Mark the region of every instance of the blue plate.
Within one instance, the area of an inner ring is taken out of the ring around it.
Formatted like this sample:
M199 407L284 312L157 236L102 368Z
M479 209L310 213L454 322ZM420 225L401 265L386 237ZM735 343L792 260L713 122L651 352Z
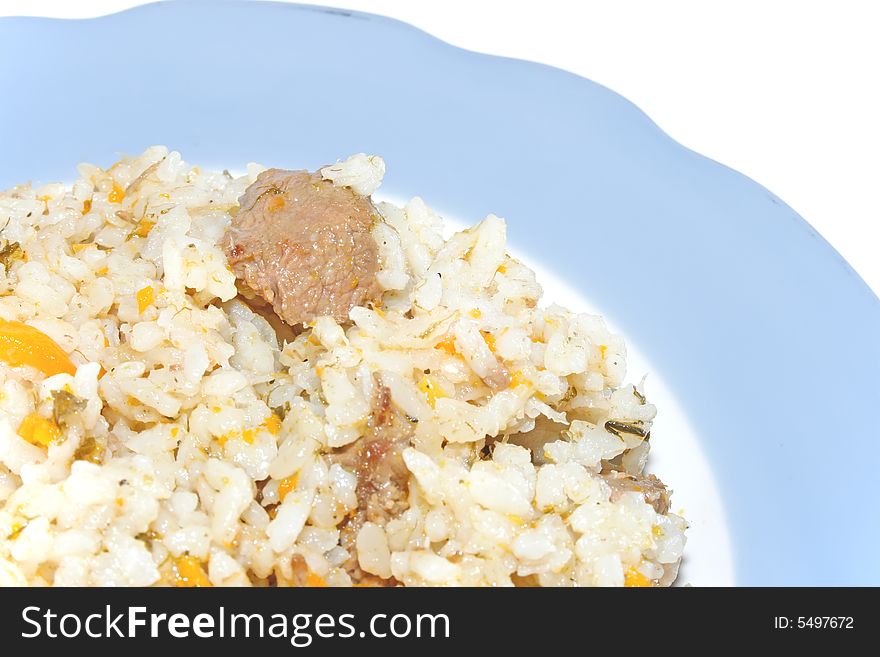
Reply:
M874 412L880 407L880 303L844 260L790 208L760 185L675 143L627 100L583 78L541 65L481 55L454 48L402 23L374 16L312 7L246 2L177 2L150 5L108 17L81 21L12 18L0 20L0 189L21 181L71 180L76 162L110 163L118 152L135 153L154 143L167 144L198 164L224 167L256 160L268 165L313 167L357 151L381 153L390 165L383 189L400 198L418 193L448 213L475 219L491 211L508 218L510 238L586 294L659 368L700 438L722 496L732 542L736 583L757 585L880 584L880 524L876 505Z

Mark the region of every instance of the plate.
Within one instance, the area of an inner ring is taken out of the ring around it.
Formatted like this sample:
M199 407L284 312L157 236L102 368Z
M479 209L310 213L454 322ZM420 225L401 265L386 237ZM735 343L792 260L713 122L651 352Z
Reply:
M285 4L238 2L177 2L147 5L112 16L78 21L23 18L0 19L0 145L0 189L21 181L72 180L75 162L111 163L119 152L138 153L150 144L164 143L205 167L230 167L252 161L291 168L312 167L358 151L382 154L389 166L382 193L395 199L419 195L449 217L473 222L491 211L507 218L512 246L551 277L548 297L600 311L636 351L630 377L649 372L648 389L660 407L653 469L669 480L694 525L683 578L696 584L785 585L880 584L880 526L875 505L873 412L880 407L880 302L838 254L790 208L759 184L674 142L630 102L593 82L547 66L466 52L397 21L359 13Z

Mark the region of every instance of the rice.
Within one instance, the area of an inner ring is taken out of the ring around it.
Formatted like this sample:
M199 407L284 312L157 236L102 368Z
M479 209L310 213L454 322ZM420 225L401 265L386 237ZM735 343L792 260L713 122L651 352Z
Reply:
M84 163L73 185L17 186L0 195L0 556L0 585L352 585L351 558L372 581L387 584L492 586L655 585L672 583L683 553L685 520L653 505L638 485L616 492L608 470L630 473L638 484L648 455L647 437L655 411L640 386L625 384L625 346L600 318L541 303L542 290L530 268L506 254L505 222L494 215L444 240L442 220L417 197L401 207L382 202L374 234L381 259L382 304L352 309L348 326L320 317L298 335L280 338L273 325L244 302L218 242L237 210L237 200L264 168L251 164L244 175L202 170L161 146L103 169ZM352 545L344 546L340 534L358 505L358 474L327 458L329 454L362 438L375 390L377 373L395 405L413 422L414 436L402 456L409 476L408 507L385 523L365 521ZM370 195L379 185L386 166L377 156L358 155L321 170L324 178ZM15 330L33 346L24 362L16 361Z

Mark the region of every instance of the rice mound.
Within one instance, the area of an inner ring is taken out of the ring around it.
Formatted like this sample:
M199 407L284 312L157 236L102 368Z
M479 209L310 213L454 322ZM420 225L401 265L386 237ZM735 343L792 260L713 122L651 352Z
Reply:
M74 366L48 376L36 366L4 360L7 340L0 330L0 585L353 585L346 563L356 558L365 583L417 585L670 585L683 555L685 520L651 504L639 486L615 492L609 469L643 476L654 409L639 386L624 385L625 346L598 317L540 304L542 291L530 269L505 253L505 221L493 216L444 240L442 220L417 197L403 206L377 204L383 218L373 229L381 254L382 306L352 308L349 326L321 317L298 333L280 337L273 325L243 301L219 244L240 197L263 168L251 163L242 176L196 168L163 147L150 147L140 156L122 159L107 170L83 163L72 187L20 185L0 194L0 328L20 322L50 337ZM413 439L402 455L409 474L408 508L383 524L366 521L347 550L339 536L357 507L357 474L326 457L361 438L379 374L395 405L413 424ZM359 155L322 170L325 178L368 195L378 187L385 168L381 158ZM508 377L497 387L484 383L500 367Z

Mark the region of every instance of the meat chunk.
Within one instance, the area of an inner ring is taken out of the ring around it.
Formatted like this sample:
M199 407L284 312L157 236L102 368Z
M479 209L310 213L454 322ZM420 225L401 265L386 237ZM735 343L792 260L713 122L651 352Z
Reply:
M378 248L370 230L379 217L370 199L323 179L320 173L270 169L261 173L239 200L240 208L223 238L222 244L232 270L249 293L267 302L285 323L294 326L327 314L340 323L349 321L349 311L354 306L378 300L382 291L376 279L380 266Z
M369 521L382 524L407 508L408 472L402 457L403 450L409 446L414 432L412 423L392 405L389 389L381 384L381 378L375 375L376 387L371 414L365 435L353 443L329 455L330 463L337 463L358 476L357 485L358 513L360 522Z
M358 507L353 515L347 519L342 529L341 544L353 556L346 566L354 581L362 581L367 575L361 571L357 563L355 541L364 522L369 521L383 526L392 518L404 512L408 507L408 481L409 473L402 456L403 450L410 445L414 432L413 423L393 405L388 388L383 385L379 376L374 374L376 392L373 399L372 410L365 436L328 456L331 463L337 463L358 476L356 490Z
M623 493L630 492L640 492L647 503L651 505L657 513L662 515L668 512L670 505L669 494L664 484L655 475L635 475L614 470L606 470L600 474L611 489L610 501L614 502L618 500Z

